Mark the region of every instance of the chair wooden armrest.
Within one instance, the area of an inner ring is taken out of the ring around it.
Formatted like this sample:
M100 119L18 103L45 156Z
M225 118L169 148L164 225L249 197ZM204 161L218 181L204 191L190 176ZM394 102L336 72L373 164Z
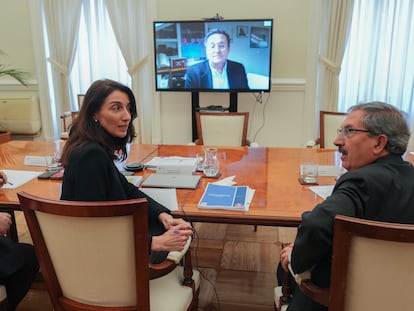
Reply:
M328 306L329 300L329 288L321 288L317 286L311 281L309 271L302 274L295 274L289 265L289 272L285 273L282 286L282 295L280 298L280 306L288 304L291 298L293 293L292 289L290 285L293 278L301 291L307 296L316 302L324 306Z
M316 302L325 306L328 306L329 300L329 288L321 288L315 285L311 280L311 271L306 271L296 275L292 269L291 265L289 265L289 276L294 278L296 283L302 292L307 296Z
M193 271L191 259L191 244L192 240L191 236L187 241L182 251L171 251L168 255L165 261L158 264L149 264L150 272L150 279L155 279L163 276L169 273L175 269L181 263L184 267L183 274L184 272L184 278L183 285L187 286L192 287L194 282L192 278Z
M156 264L149 264L150 274L150 279L155 279L163 276L169 273L174 270L177 266L177 264L173 261L166 259L166 260L160 263Z
M329 302L329 288L321 288L315 285L312 281L308 279L303 281L299 284L298 285L301 291L307 296L316 302L322 305L327 306L328 306Z

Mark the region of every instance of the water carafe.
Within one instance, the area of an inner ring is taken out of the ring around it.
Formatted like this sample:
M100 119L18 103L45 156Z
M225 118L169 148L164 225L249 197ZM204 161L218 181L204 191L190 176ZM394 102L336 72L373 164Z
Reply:
M203 171L205 176L208 177L214 177L218 175L219 171L219 162L217 156L217 148L206 148L205 151L205 166Z

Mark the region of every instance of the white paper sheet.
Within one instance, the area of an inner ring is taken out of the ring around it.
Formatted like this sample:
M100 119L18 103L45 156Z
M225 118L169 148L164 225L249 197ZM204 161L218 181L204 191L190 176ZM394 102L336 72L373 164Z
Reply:
M138 185L142 182L143 178L142 176L125 176L129 183L131 183L136 186L140 186Z
M24 161L24 165L31 166L48 166L48 164L52 162L52 157L50 156L34 156L26 155Z
M319 196L325 199L329 196L330 196L333 190L334 186L335 185L326 185L322 186L310 186L309 189Z
M234 181L235 176L230 176L228 177L227 177L215 182L212 183L220 185L232 186L238 183Z
M13 189L17 188L43 173L42 171L34 171L12 170L1 170L7 175L7 179L8 183L3 186L3 189Z
M166 207L171 211L177 211L178 209L177 197L175 188L147 188L141 187L143 188L139 188L140 190L153 199Z

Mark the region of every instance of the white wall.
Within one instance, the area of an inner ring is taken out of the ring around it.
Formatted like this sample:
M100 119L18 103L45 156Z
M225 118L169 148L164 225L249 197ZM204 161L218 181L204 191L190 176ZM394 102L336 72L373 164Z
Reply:
M276 80L272 85L272 92L263 94L262 103L257 102L255 96L257 94L243 93L238 94L238 111L248 111L250 115L248 138L262 146L277 146L294 147L303 146L304 142L301 134L303 130L303 106L305 95L305 86L303 80L292 80L280 81ZM164 92L160 94L161 98L161 119L162 143L167 144L185 144L191 142L192 135L191 128L191 94L174 92ZM228 94L216 93L200 93L200 106L217 105L228 106L229 98ZM309 139L314 138L311 134Z
M185 0L176 1L164 0L156 0L156 19L162 20L187 19L199 19L213 16L217 13L227 19L248 18L274 18L272 78L272 92L263 94L263 104L257 103L252 94L238 94L239 111L250 111L249 138L264 146L278 146L301 147L308 140L314 138L317 130L315 124L316 72L319 18L320 0L309 1L305 0L258 0L252 1L226 0L195 1ZM37 73L33 47L37 43L32 41L29 17L29 0L0 0L0 31L1 43L0 48L10 55L9 64L30 72L33 83L29 88L23 88L10 79L0 79L0 96L30 91L37 92L37 82L42 83ZM186 144L191 141L191 95L186 93L156 93L160 105L155 107L153 142L167 144ZM228 105L228 94L205 93L200 95L200 105L204 106L214 104ZM0 56L0 62L4 60Z

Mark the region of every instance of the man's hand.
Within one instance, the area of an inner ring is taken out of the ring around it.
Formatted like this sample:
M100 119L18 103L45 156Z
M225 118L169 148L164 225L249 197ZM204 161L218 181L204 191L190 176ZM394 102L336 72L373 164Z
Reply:
M7 177L5 173L1 171L0 172L0 188L5 184L7 183Z
M6 234L10 227L12 223L11 215L8 213L4 213L0 212L0 234Z
M284 247L281 251L280 256L280 260L282 267L286 272L288 271L288 267L290 262L290 258L293 247L293 244L291 243L287 244L286 243Z

